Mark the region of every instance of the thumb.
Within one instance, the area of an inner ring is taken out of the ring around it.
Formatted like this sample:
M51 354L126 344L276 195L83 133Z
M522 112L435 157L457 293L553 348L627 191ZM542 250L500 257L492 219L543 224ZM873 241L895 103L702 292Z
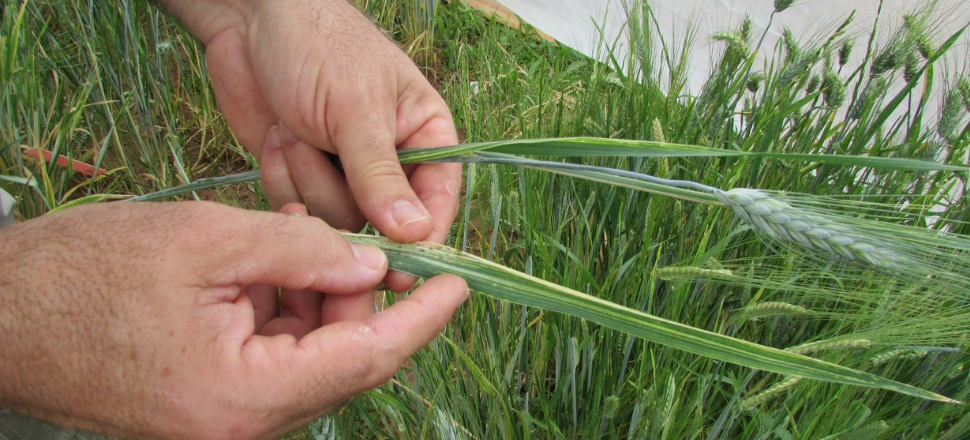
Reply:
M377 111L363 115L355 115L335 121L332 139L343 165L348 183L358 205L365 216L379 231L396 241L411 242L427 238L434 228L431 214L416 194L398 160L395 144L395 122L393 113L386 116Z
M428 280L408 297L385 310L362 321L346 321L328 325L310 333L295 343L285 338L255 336L249 339L243 347L244 355L267 370L265 377L278 378L286 383L265 384L292 400L287 407L302 414L318 414L328 411L358 393L379 386L391 378L410 356L441 332L456 309L468 296L467 284L459 277L452 275L442 275ZM277 370L284 366L290 370L282 374ZM275 359L265 353L279 354Z

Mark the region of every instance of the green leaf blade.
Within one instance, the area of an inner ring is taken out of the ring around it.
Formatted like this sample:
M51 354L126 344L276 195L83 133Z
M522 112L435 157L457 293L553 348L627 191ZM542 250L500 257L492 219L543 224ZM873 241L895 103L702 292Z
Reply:
M380 247L389 258L389 268L426 278L446 273L462 276L473 290L504 301L576 316L647 340L692 353L756 369L820 380L883 389L926 399L950 403L960 403L942 395L860 371L785 351L695 328L644 313L562 287L521 273L471 255L443 246L429 243L413 244L396 243L385 238L364 235L346 234L347 239L356 243Z
M943 171L970 172L970 167L944 164L937 162L905 158L805 153L773 153L736 151L695 145L607 138L575 137L571 138L546 138L509 140L463 144L445 147L403 149L398 151L399 160L403 163L413 163L433 161L446 162L450 159L483 151L523 156L572 157L757 157L813 163L823 163L844 166L869 167L873 168L924 171Z

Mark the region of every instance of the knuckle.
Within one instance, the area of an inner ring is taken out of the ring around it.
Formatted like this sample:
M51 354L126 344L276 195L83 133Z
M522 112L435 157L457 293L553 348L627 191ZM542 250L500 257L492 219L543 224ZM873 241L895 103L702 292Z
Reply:
M359 173L359 177L370 185L380 187L397 182L401 180L407 180L400 163L395 159L388 159L380 158L367 163Z
M361 137L356 141L360 144L354 147L360 149L362 154L369 156L377 156L381 155L382 151L386 149L391 148L394 144L388 129L382 127L385 125L383 121L375 117L370 117L370 124L374 129L362 134L356 134Z

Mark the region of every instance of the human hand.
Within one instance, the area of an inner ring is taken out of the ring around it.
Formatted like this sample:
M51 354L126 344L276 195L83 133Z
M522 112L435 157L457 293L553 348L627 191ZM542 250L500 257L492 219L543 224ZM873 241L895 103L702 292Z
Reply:
M262 161L264 187L275 210L289 202L305 202L310 212L338 228L361 229L366 218L385 235L397 241L445 241L456 213L462 168L457 164L429 164L401 167L394 148L446 146L458 142L449 108L408 57L390 41L372 23L345 0L282 2L227 0L184 2L167 0L171 7L206 44L208 67L220 107L240 141ZM283 147L287 167L269 173L262 158L264 143ZM339 155L344 170L338 171L323 152Z
M320 220L310 217L246 211L203 202L160 204L113 203L73 208L0 230L0 299L0 406L66 425L124 437L177 438L253 438L274 436L305 423L361 391L378 385L390 378L411 354L435 336L467 294L462 279L446 275L428 280L408 298L374 315L372 289L385 275L387 260L377 248L352 245ZM283 286L281 296L268 286Z

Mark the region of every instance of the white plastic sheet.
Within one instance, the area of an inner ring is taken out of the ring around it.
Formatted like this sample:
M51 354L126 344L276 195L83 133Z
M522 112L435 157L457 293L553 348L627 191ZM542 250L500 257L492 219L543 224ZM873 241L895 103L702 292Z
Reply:
M679 43L691 26L695 26L697 39L691 63L693 70L688 91L699 92L723 43L711 42L712 33L735 29L747 14L753 19L753 35L760 36L768 24L774 5L773 0L651 0L650 4L657 18L660 33L666 41ZM625 4L633 0L496 0L525 21L564 44L592 57L602 58L602 41L614 42L621 55L629 48L624 25L626 21ZM861 59L880 4L879 0L798 0L790 8L776 15L768 32L755 66L758 71L765 61L765 55L772 53L785 27L789 27L798 38L826 38L855 9L856 16L846 35L857 38L851 68ZM937 45L970 21L970 0L938 0L936 8L938 20ZM882 30L880 41L885 44L890 36L887 30L900 27L903 14L910 13L926 2L914 0L884 0L879 24ZM946 62L951 70L967 71L968 38L966 34L951 52ZM937 69L937 75L944 75L946 69Z

